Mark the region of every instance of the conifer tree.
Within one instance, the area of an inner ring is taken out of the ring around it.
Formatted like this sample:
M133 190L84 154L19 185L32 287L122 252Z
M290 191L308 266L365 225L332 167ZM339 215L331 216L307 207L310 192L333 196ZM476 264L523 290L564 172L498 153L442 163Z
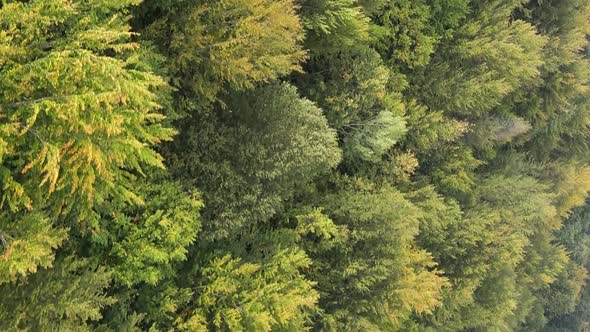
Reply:
M588 278L583 278L585 273L590 269L590 221L588 213L588 203L575 209L558 234L559 239L571 254L572 263L559 278L556 284L545 290L543 296L546 300L544 308L548 309L548 331L555 331L567 329L572 330L582 330L590 325L590 308L588 300L590 296L590 288L587 283Z
M156 41L168 56L170 70L174 73L173 83L193 91L205 101L216 100L217 95L223 91L227 83L231 88L240 90L252 88L259 83L267 82L300 69L300 63L306 56L306 52L302 49L303 29L299 18L295 13L297 8L293 0L225 0L219 1L186 1L170 7L167 13L150 24L145 32L146 37Z
M298 219L307 223L306 228L318 229L304 238L304 245L315 263L309 271L309 277L318 283L320 295L320 305L324 312L317 323L317 327L332 330L395 330L400 328L401 324L412 312L429 313L440 304L441 288L446 285L446 279L439 274L430 255L415 246L414 239L418 230L418 220L419 210L394 189L386 187L381 188L361 179L343 179L337 185L339 190L327 195L320 206L324 212L302 215Z
M159 142L170 139L175 131L162 125L163 115L158 112L167 84L151 72L143 54L149 51L131 40L133 34L126 22L126 8L137 1L107 1L96 7L89 3L54 0L6 3L0 10L0 24L4 27L0 39L0 77L2 118L0 140L2 199L4 260L8 266L8 276L3 273L1 282L36 270L36 265L50 267L54 249L65 240L65 227L73 227L84 233L95 232L99 226L96 206L112 201L141 202L141 198L131 191L131 183L146 165L163 167L162 159L152 147Z
M208 222L203 224L208 237L225 237L240 233L242 228L251 226L259 222L265 223L282 209L285 200L289 199L297 188L314 179L317 175L328 171L338 163L341 157L334 131L328 127L326 119L318 108L308 100L299 97L295 88L285 83L265 86L253 91L242 93L236 92L224 102L231 111L220 110L214 114L208 110L198 113L191 111L195 115L190 119L194 124L189 126L175 145L181 152L190 146L190 153L175 153L170 156L175 172L189 177L201 191L206 204L203 215Z
M586 37L590 30L590 24L587 19L590 14L590 2L582 0L580 1L556 1L530 2L523 10L523 17L532 22L540 31L548 36L549 42L544 49L545 64L542 68L543 81L536 89L531 91L524 102L520 103L519 111L533 123L533 138L527 148L533 151L538 158L548 158L550 154L568 158L587 154L588 120L588 100L587 96L589 75L588 66L588 58L585 51L588 45Z
M357 0L303 0L301 14L303 20L303 24L307 34L305 40L305 45L312 52L312 56L335 50L339 50L356 45L369 43L370 20L365 10Z
M67 236L67 231L62 228L55 228L48 217L42 213L37 211L32 211L27 213L14 215L10 213L3 213L0 223L3 231L0 235L0 240L2 243L2 263L0 266L0 284L16 281L20 277L26 276L37 271L39 267L46 268L51 267L55 256L55 249L62 245Z
M589 68L590 0L121 0L6 0L0 7L0 331L127 331L581 331L590 327L590 232L588 195L590 191L588 90Z
M54 267L50 269L44 269L32 275L25 281L19 281L14 284L0 286L3 295L0 300L0 328L7 331L18 330L36 331L41 330L71 330L88 331L92 330L90 322L97 321L102 317L101 310L114 302L114 298L106 294L105 289L110 285L111 275L103 268L96 268L87 261L72 257L65 257L55 262Z
M112 270L114 279L124 285L129 286L144 283L150 285L155 285L161 281L174 277L176 264L187 259L189 246L196 240L200 225L199 212L202 206L202 202L197 194L188 192L183 189L182 185L154 172L154 175L142 180L135 184L134 189L146 202L141 205L131 205L125 204L117 205L113 203L109 206L109 213L101 216L102 227L103 232L96 234L92 248L93 254L98 256L102 254Z
M311 268L311 260L295 243L297 237L295 232L286 229L267 231L258 228L257 232L246 233L224 250L241 256L240 259L231 255L202 257L204 261L195 265L194 272L188 275L194 278L198 290L186 307L187 315L181 315L177 322L181 330L191 331L212 329L225 330L268 331L296 331L306 329L310 317L317 309L318 292L314 288L314 283L306 278L301 271Z

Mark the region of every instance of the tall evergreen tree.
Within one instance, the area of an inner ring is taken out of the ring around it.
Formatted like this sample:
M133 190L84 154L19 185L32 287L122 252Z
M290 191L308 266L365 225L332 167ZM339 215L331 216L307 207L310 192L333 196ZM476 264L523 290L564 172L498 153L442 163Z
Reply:
M177 0L29 0L4 0L0 6L0 295L0 330L203 331L583 331L590 326L588 195L590 189L588 105L590 0Z
M131 183L145 166L163 167L162 159L152 147L159 142L170 139L175 131L162 125L163 116L158 111L166 85L164 81L150 72L140 45L131 41L132 34L125 20L126 8L136 1L122 1L105 2L99 6L71 1L49 1L10 2L0 9L0 22L4 29L0 40L2 61L0 75L2 118L1 140L2 205L5 243L4 260L11 265L9 275L22 274L35 270L35 265L50 266L51 251L64 240L66 227L71 227L85 233L97 232L99 217L94 208L112 200L140 203L142 199L131 191ZM26 255L18 251L32 248ZM11 226L25 218L21 225ZM1 279L5 281L8 276L3 274Z

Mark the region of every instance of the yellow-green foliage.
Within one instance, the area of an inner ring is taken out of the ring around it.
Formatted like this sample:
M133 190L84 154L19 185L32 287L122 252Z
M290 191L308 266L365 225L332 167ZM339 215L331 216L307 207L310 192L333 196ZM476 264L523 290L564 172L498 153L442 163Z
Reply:
M84 205L90 205L111 196L139 201L125 186L131 171L141 172L142 164L163 167L162 159L150 146L171 138L174 130L162 126L163 115L158 112L159 91L167 86L162 79L142 69L141 60L135 52L141 45L130 41L132 35L126 22L114 13L103 15L92 12L92 6L68 1L35 1L28 3L11 3L0 9L0 20L5 27L0 42L3 47L0 85L1 89L2 124L3 160L12 160L2 164L4 182L7 188L1 196L16 210L23 207L31 208L30 195L32 190L43 190L48 195L57 192L66 208L72 202L71 194L84 197Z
M197 194L183 191L180 184L160 177L149 177L149 183L145 181L140 182L136 190L145 200L145 204L138 206L116 206L116 213L111 216L103 216L103 226L106 230L106 236L112 244L108 256L112 261L114 279L128 286L141 283L156 285L162 280L174 273L173 266L177 263L187 259L188 247L195 241L200 227L199 213L202 203Z
M303 29L299 18L296 14L297 8L293 0L224 0L220 1L200 1L154 24L149 33L159 34L171 25L171 35L167 51L171 53L172 70L178 73L179 84L189 87L205 98L214 99L226 83L236 89L252 88L256 83L267 82L301 68L299 63L306 58L306 52L302 49Z
M39 267L48 268L52 266L55 256L54 250L62 244L68 235L65 229L55 229L48 218L39 212L31 212L24 215L16 216L12 216L8 213L0 214L0 239L2 246L3 253L0 257L0 284L17 280L37 271Z
M302 9L300 14L303 18L303 24L306 30L306 36L305 41L307 46L314 56L332 50L344 49L346 47L353 46L360 43L364 44L368 42L369 38L370 19L360 5L357 0L304 0L301 5Z
M580 331L590 326L590 286L586 286L590 264L590 64L590 0L3 0L0 5L0 331Z
M167 89L164 80L148 71L139 54L140 45L131 41L133 34L124 18L125 8L137 1L123 1L97 12L90 3L53 0L5 3L0 10L0 23L3 28L0 37L0 118L0 166L2 233L4 240L0 284L37 271L37 266L49 268L54 258L54 250L65 241L67 225L90 222L96 227L97 215L93 209L107 200L142 202L131 190L129 181L147 165L163 168L162 159L152 146L172 137L175 130L162 126L164 116L159 113L161 93ZM61 219L68 214L72 214L71 219Z
M590 168L587 166L583 166L576 163L563 164L557 163L548 167L547 173L545 175L554 185L554 191L557 195L556 200L556 205L558 212L561 217L566 217L573 208L583 205L590 190Z
M223 257L215 258L203 268L195 301L196 310L192 311L187 322L183 323L183 327L187 330L194 329L196 322L201 322L201 328L209 328L222 330L243 331L301 330L305 323L304 312L314 308L318 298L318 294L313 288L313 283L305 279L296 270L310 267L311 261L301 250L281 250L278 254L264 262L258 263L243 262L228 255Z
M116 302L113 297L107 295L105 291L109 286L111 277L104 267L98 268L94 267L87 260L76 258L70 256L59 260L53 268L43 269L29 277L26 281L18 282L10 286L10 291L3 289L4 295L0 300L0 329L7 331L11 330L52 331L89 331L93 330L90 323L102 319L102 309Z
M340 190L326 197L322 205L325 215L330 217L336 228L331 225L330 236L310 234L303 238L306 247L310 247L311 257L315 264L308 277L317 282L321 293L320 302L325 311L321 323L325 328L340 330L373 329L397 329L412 312L429 313L440 304L441 290L446 284L446 279L440 275L430 254L415 247L414 238L418 232L418 210L397 191L390 187L379 188L361 179L350 179L339 184ZM327 219L315 217L316 222L326 223ZM300 222L309 217L299 217ZM325 229L328 225L317 225Z

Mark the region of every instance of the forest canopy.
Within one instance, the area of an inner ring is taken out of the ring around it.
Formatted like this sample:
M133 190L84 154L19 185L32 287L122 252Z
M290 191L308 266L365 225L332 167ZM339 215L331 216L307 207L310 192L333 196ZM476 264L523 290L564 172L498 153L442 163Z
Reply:
M590 328L590 96L590 0L3 0L0 9L0 331L584 331Z

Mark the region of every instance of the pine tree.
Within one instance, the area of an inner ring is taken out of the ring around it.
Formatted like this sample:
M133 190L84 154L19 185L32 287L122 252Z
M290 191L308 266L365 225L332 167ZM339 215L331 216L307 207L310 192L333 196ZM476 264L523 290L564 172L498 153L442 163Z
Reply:
M548 158L551 154L568 158L585 155L588 150L588 112L587 83L590 76L588 69L588 57L584 54L588 44L586 37L590 30L590 24L587 19L590 14L590 2L585 0L575 1L545 1L541 2L531 1L523 10L523 17L533 23L537 29L548 36L549 41L544 50L543 55L545 64L542 68L542 82L536 89L531 91L519 108L519 112L532 122L534 136L527 148L534 152L538 158Z
M359 4L357 0L303 0L301 7L302 7L301 14L306 32L305 45L312 53L312 57L333 50L340 50L349 47L361 44L367 44L369 40L370 20L363 7Z
M590 0L178 0L31 0L0 3L0 330L195 331L543 331L584 330L590 326L590 287L586 286L590 264L588 105Z
M61 228L54 228L48 217L40 212L37 211L24 214L15 215L8 213L1 214L0 226L3 231L0 235L0 240L2 244L3 253L1 258L2 264L0 264L0 284L16 281L20 277L24 277L37 271L39 267L47 268L51 267L55 257L55 250L62 244L67 237L67 233L65 229Z
M387 86L390 78L390 71L384 64L379 54L370 48L357 46L330 53L326 52L313 58L306 64L305 69L309 74L297 76L297 83L302 86L301 91L308 98L317 103L328 120L330 126L342 132L351 127L359 126L368 119L372 119L382 110L389 108L392 113L402 113L397 105L388 106L388 99L393 99L397 102L398 96L392 96Z
M530 310L521 296L551 284L568 263L565 252L552 244L553 239L547 231L552 229L558 211L553 205L554 196L549 193L549 186L540 183L532 178L511 178L497 175L480 181L476 187L474 206L462 210L452 201L447 201L427 190L418 191L413 199L423 211L419 241L430 251L452 285L445 294L443 304L432 317L423 317L425 326L451 330L459 330L471 328L483 328L516 329L518 325L511 325L516 315L528 316ZM532 293L532 301L539 301Z
M421 91L417 93L423 102L433 110L442 110L449 114L458 114L468 117L484 114L499 106L506 97L523 87L533 86L540 75L540 68L543 63L542 49L547 42L546 37L537 34L533 26L521 20L510 20L512 11L520 7L520 1L491 1L480 8L474 8L467 21L455 31L453 41L442 48L422 75L417 75L416 87Z
M543 295L546 300L546 307L549 311L548 331L557 331L561 329L582 330L590 325L590 308L588 300L590 296L590 289L584 276L590 268L590 225L588 211L588 204L585 205L575 209L558 234L559 241L569 250L572 260L571 266L566 269L556 284L551 286Z

